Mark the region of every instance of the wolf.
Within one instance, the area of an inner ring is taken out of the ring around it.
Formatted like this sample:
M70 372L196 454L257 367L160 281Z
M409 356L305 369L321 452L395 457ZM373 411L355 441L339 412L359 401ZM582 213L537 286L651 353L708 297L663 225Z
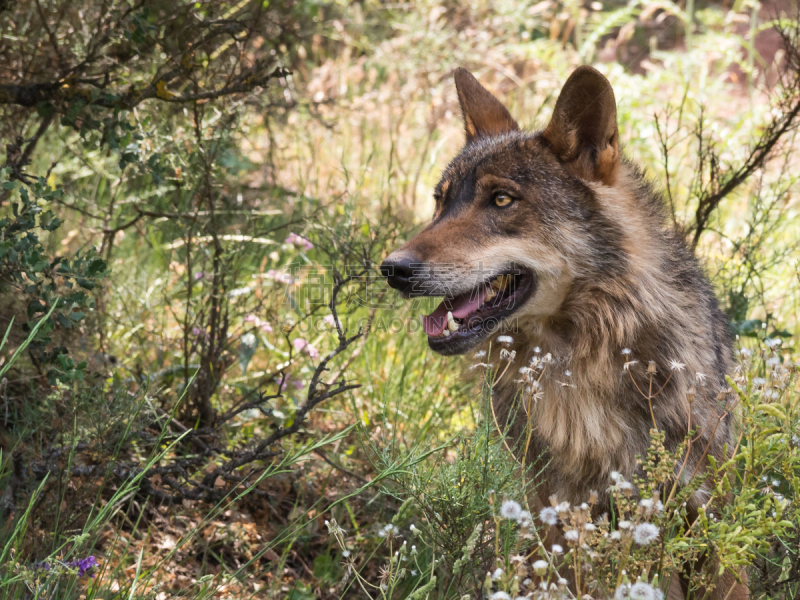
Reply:
M590 66L576 68L563 86L547 127L537 132L522 131L505 106L462 67L454 75L466 136L464 147L445 170L434 192L435 210L431 223L382 262L381 271L390 285L407 297L443 297L442 303L422 321L430 349L442 355L461 355L473 350L502 347L515 372L540 356L548 355L549 375L536 382L536 400L528 411L519 409L519 377L503 376L493 389L492 408L511 440L526 441L515 446L530 464L545 465L536 501L546 507L551 496L575 505L598 493L594 517L610 510L608 489L613 473L630 479L643 474L636 457L645 455L654 428L664 433L666 448L674 451L690 430L697 431L686 461L674 466L680 484L707 467L709 455L723 461L732 441L732 418L723 401L733 363L732 336L709 281L669 215L664 201L637 166L623 155L620 144L615 95L607 78ZM708 598L747 599L747 587L726 571ZM687 503L690 521L710 496L703 487ZM679 573L680 589L671 584L668 597L677 598L689 595L687 579ZM648 389L662 390L650 401Z

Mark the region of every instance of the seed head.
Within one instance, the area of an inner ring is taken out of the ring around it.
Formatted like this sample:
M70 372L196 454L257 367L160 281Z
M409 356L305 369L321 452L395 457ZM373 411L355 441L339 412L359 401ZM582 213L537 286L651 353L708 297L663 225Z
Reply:
M522 510L520 504L515 501L511 500L505 500L501 506L500 514L503 518L507 519L516 520L521 516Z
M569 530L564 533L564 538L569 542L577 542L579 539L579 532L576 530Z
M639 545L648 545L656 540L659 534L659 528L651 523L641 523L634 528L633 537L634 541Z
M548 569L549 565L547 561L541 560L537 560L532 565L534 572L538 575L545 575Z
M670 370L680 372L684 370L686 365L676 360L671 360L670 363Z
M558 522L558 512L555 508L549 507L544 507L540 512L539 516L541 521L546 525L551 526L555 526Z
M640 581L630 587L629 596L630 600L655 600L655 590L650 584Z

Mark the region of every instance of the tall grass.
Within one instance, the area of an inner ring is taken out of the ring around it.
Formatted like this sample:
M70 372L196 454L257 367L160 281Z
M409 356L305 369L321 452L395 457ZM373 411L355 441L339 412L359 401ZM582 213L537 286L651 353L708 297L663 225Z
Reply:
M720 514L708 512L690 532L680 528L682 494L655 496L667 480L658 465L672 461L654 431L646 481L609 481L619 513L600 523L588 523L580 505L530 515L537 471L512 459L488 405L493 375L469 356L464 364L432 355L417 325L425 305L403 303L389 293L372 267L432 214L431 188L464 139L450 70L466 65L507 104L523 126L534 128L547 121L562 81L583 60L593 61L615 85L623 146L668 193L677 224L689 224L695 211L696 124L704 117L724 160L734 162L746 155L770 110L765 81L781 66L741 57L763 26L754 7L655 3L423 2L297 5L320 30L290 50L296 69L279 87L219 109L210 102L202 115L142 110L130 120L144 137L147 153L166 156L175 175L160 180L135 169L119 170L119 155L85 148L78 136L65 130L52 133L30 167L68 191L64 201L50 203L66 224L46 241L56 251L98 244L113 274L85 328L64 341L89 363L86 380L39 389L35 366L23 365L27 336L3 338L2 392L26 401L4 403L15 428L3 443L1 486L18 491L1 536L0 594L4 598L353 598L573 597L562 578L565 566L578 564L582 591L602 597L631 592L638 582L665 592L675 565L711 547L732 570L749 564L754 598L798 598L800 422L793 341L799 333L796 140L789 140L784 161L772 163L722 205L697 248L741 337L740 370L732 375L730 397L741 432L732 459L713 474L713 495L735 498ZM265 457L227 473L244 479L204 478L231 457L295 423L316 373L322 389L359 384L316 406L297 434L280 439ZM333 305L348 334L364 333L317 374L318 362L338 347L341 339L329 307L333 280L367 269L343 288ZM558 550L545 540L552 520L580 532L574 544ZM659 529L658 543L636 544L634 527L647 523ZM218 354L208 354L212 315L225 314L225 327L215 330ZM127 211L144 214L133 227L109 235ZM227 415L231 418L215 429L202 420ZM210 191L198 207L195 192L207 182ZM174 495L177 488L201 490L206 496ZM210 411L202 418L192 403L203 399Z

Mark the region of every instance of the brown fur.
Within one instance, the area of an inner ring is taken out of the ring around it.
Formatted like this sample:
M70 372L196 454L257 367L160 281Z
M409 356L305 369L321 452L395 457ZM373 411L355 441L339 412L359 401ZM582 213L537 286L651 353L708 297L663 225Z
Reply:
M535 424L526 462L546 465L538 500L544 505L550 495L577 504L587 499L592 489L600 494L598 513L608 509L609 474L616 470L629 479L640 473L636 456L645 454L653 425L650 407L628 374L623 374L623 348L631 348L633 358L642 361L634 372L638 386L648 388L644 368L651 359L656 365L655 387L665 386L652 407L658 429L665 432L668 449L675 449L691 427L699 429L685 468L675 467L683 482L707 466L707 453L721 460L731 442L731 419L718 395L727 388L724 377L732 366L731 342L726 323L709 284L681 236L667 219L663 202L634 165L621 157L614 93L608 81L595 69L581 66L565 83L548 126L540 133L523 133L505 108L464 69L457 70L455 76L468 142L444 173L436 192L437 209L432 224L387 259L385 265L422 264L429 295L461 295L511 263L535 272L538 289L501 327L513 332L516 361L495 388L493 402L500 424L508 426L511 440L524 440L528 420L518 404L517 370L532 358L536 346L554 358L530 417ZM711 599L743 600L748 592L727 573L712 594ZM516 199L507 209L492 205L492 198L500 190ZM708 500L708 493L702 489L691 499L690 513ZM682 371L670 371L671 359L686 364ZM687 401L687 391L698 388L694 403ZM484 338L485 346L497 335Z

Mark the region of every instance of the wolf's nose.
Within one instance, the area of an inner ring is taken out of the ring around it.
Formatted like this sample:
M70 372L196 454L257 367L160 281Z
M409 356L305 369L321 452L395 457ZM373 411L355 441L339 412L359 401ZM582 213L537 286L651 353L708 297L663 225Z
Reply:
M383 276L386 277L388 284L395 289L406 292L410 290L412 284L411 280L413 273L411 265L413 264L411 259L406 257L394 259L390 256L381 264L380 269Z

